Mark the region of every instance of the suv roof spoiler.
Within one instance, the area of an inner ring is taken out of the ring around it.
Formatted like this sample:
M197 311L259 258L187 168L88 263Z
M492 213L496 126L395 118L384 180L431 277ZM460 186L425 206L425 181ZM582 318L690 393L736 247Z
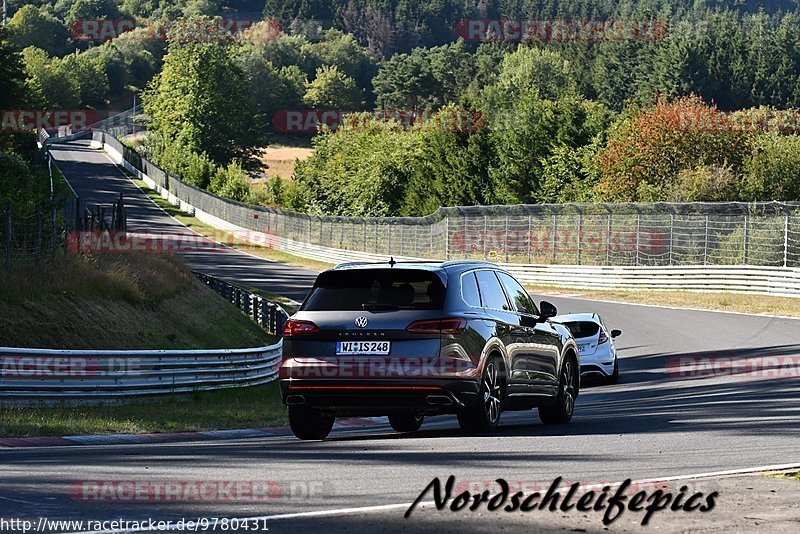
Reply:
M472 260L466 259L442 261L426 261L422 260L414 261L397 261L392 256L387 262L370 262L364 261L346 262L335 265L332 269L337 269L361 266L375 265L373 266L388 265L393 268L395 264L411 265L419 265L445 267L459 265L495 265L490 262L482 260Z

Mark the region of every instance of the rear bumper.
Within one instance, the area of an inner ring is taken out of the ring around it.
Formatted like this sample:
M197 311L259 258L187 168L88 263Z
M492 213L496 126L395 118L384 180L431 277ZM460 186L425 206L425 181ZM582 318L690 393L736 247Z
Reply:
M477 399L479 386L476 379L381 379L344 381L340 379L305 379L281 378L280 384L283 403L290 405L301 405L320 410L330 412L338 416L377 416L413 412L431 414L453 413L460 408L474 405Z
M585 379L610 377L613 373L613 364L609 365L595 364L587 364L585 365L581 365L581 378Z

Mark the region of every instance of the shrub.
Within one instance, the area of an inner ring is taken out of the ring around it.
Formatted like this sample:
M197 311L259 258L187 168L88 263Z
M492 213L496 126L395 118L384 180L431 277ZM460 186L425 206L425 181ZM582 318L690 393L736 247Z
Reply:
M736 128L728 117L696 97L687 97L673 102L660 101L654 108L646 110L633 109L610 129L607 146L598 154L600 181L597 187L600 200L612 201L661 201L666 199L681 171L704 166L729 167L735 171L741 168L742 158L749 148L750 135Z
M772 133L757 136L751 155L744 162L744 172L743 197L747 200L781 200L785 201L800 200L800 136L796 135L783 136Z

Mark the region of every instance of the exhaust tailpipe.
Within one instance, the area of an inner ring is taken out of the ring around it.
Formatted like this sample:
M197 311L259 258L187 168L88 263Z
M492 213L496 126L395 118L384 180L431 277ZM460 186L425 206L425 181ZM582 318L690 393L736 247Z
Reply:
M306 401L303 395L298 395L295 394L286 396L285 403L288 405L300 405L305 404Z
M448 406L453 404L453 400L449 397L445 395L428 395L425 400L428 404L436 406Z

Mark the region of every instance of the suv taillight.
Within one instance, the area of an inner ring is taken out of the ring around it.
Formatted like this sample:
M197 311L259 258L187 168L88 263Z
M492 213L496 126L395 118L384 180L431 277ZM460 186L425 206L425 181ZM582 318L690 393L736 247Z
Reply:
M463 332L466 327L467 323L466 319L462 318L441 318L443 319L424 320L416 321L408 325L406 329L408 332L416 334L459 334Z
M286 337L317 334L320 331L316 324L310 321L288 319L285 324L283 333L285 338Z
M598 340L598 344L602 344L607 342L608 341L608 337L604 329L600 328L599 336Z

